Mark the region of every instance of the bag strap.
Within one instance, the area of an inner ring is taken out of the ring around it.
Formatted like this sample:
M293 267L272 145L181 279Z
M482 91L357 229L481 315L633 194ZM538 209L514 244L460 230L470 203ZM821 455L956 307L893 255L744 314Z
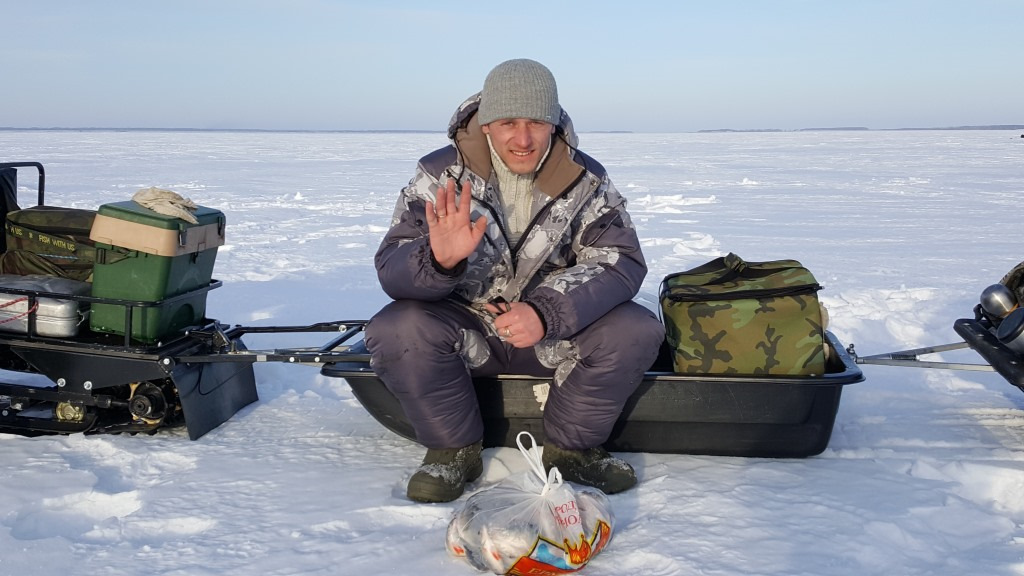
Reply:
M726 256L716 258L704 264L688 270L669 274L664 277L659 288L659 294L663 294L665 290L667 282L673 278L684 275L691 275L708 274L718 272L722 274L704 284L716 284L724 282L736 277L747 268L747 263L740 257L734 253L729 252Z
M549 473L545 473L544 467L541 453L532 434L526 431L522 431L517 434L516 441L517 445L533 472L544 484L541 494L542 496L548 492L551 488L559 486L563 483L561 474L557 467L552 467ZM524 435L529 438L531 445L530 449L525 447L522 439Z
M659 288L659 294L663 295L668 281L673 278L684 275L696 275L720 272L720 274L700 284L702 286L717 285L735 281L739 279L755 279L773 275L781 270L795 268L803 266L796 260L783 260L760 262L749 262L744 260L739 256L731 252L725 256L717 258L702 265L686 271L670 274L664 277Z
M730 282L746 276L746 273L749 269L748 263L734 253L731 252L722 258L723 264L726 269L724 273L720 276L706 284L720 284Z

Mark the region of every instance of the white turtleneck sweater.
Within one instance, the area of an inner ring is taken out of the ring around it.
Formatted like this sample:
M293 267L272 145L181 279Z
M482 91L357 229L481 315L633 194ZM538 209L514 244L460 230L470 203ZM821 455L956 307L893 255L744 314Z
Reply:
M548 147L534 172L524 175L517 174L511 171L496 152L491 142L490 135L486 135L491 155L492 164L498 183L498 190L503 203L510 245L515 246L532 218L532 194L536 172L538 171L550 152L550 141Z

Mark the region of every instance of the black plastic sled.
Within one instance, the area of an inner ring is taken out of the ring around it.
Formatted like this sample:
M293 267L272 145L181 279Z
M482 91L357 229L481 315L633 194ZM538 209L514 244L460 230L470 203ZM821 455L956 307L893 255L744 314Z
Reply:
M663 351L625 407L605 447L611 451L698 454L758 457L804 457L820 454L828 445L844 385L863 381L863 374L832 333L828 333L829 357L826 373L819 377L797 376L740 376L686 375L673 373L667 347ZM485 426L484 447L516 446L516 434L527 430L543 443L542 409L550 379L529 376L503 375L497 378L481 378L474 380ZM324 365L321 374L345 379L364 408L387 429L415 441L414 432L398 402L369 366L369 358L361 341L351 348L352 358Z

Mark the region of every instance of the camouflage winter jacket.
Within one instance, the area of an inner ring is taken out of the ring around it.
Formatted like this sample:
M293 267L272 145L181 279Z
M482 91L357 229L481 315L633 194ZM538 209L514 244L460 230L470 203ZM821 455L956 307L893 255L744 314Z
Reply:
M535 179L531 221L515 247L509 244L501 201L492 167L489 147L476 117L479 93L462 104L452 118L447 134L453 143L420 159L415 176L401 192L390 227L374 259L382 289L392 298L431 301L451 299L464 303L485 319L488 315L483 305L498 298L529 303L539 312L546 326L545 340L565 340L637 293L647 272L637 235L626 210L626 204L599 163L575 148L578 141L568 115L563 111L552 142L552 148ZM444 270L432 259L425 215L426 201L434 201L436 190L450 178L457 179L459 191L467 179L472 188L471 220L487 215L487 231L474 253L452 270Z

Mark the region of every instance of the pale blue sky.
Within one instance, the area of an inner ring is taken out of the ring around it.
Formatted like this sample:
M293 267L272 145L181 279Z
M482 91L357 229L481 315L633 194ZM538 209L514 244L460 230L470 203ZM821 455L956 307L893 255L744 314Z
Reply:
M300 129L443 129L458 102L479 89L488 70L505 59L528 56L544 63L556 74L562 103L580 131L619 130L646 132L848 126L879 128L1024 124L1024 0L850 0L560 1L238 0L0 0L0 127L161 127Z

